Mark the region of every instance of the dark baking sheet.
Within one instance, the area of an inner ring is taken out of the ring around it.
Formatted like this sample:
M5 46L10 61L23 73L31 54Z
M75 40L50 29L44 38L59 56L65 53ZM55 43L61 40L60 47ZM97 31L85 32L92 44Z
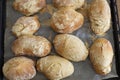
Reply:
M119 33L118 30L119 26L118 22L119 23L117 14L117 10L116 7L115 9L116 5L114 1L116 0L111 0L111 4L112 18L114 28L113 26L114 31L113 29L114 36L115 46L115 50L116 64L118 74L120 74L120 69L119 71L120 65L120 49L118 43L119 45L118 38L119 34L118 36ZM3 50L4 48L3 47L4 43L3 45L4 41L4 39L3 41L4 37L3 33L4 35L3 31L4 33L5 21L5 7L4 3L5 4L4 2L6 1L3 1L3 4L1 0L1 4L3 5L4 10L3 8L2 13L4 13L0 15L0 18L2 18L2 23L4 23L0 25L2 25L0 29L0 37L1 41L0 42L3 44L0 44L0 48L1 50L0 51L2 51L0 54L0 63L3 64L3 52L4 54ZM2 80L2 76L0 73L1 76L0 77L1 77L0 80ZM116 80L118 80L118 78L113 79ZM1 67L3 66L1 65L0 65Z
M5 4L5 0L0 0L0 80L3 80L2 68L4 61L4 31L5 27L4 29L5 25L5 16L6 18L5 11L6 11L5 8L6 7ZM3 8L3 6L4 6L4 7Z

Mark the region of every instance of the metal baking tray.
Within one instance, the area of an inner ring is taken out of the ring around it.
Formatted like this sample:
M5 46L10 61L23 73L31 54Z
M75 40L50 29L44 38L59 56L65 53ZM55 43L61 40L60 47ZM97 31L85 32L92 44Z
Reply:
M119 23L118 14L116 2L116 0L110 0L110 4L112 16L112 20L113 32L114 41L115 53L115 58L117 73L119 77L120 75L120 39L119 41L120 35L120 27ZM3 80L2 68L4 61L4 35L6 24L6 0L0 0L0 80ZM119 78L113 78L111 79L107 79L110 80L119 80Z

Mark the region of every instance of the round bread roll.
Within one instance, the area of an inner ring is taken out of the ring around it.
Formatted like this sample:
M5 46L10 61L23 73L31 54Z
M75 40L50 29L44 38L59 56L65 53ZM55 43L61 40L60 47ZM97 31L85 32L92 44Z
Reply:
M12 32L18 37L22 35L32 35L39 29L40 25L40 23L37 16L29 17L28 17L22 16L24 17L20 17L16 22L12 28Z
M59 80L63 78L67 77L73 74L74 70L74 67L72 63L65 59L61 57L57 56L53 55L55 56L49 56L42 58L41 59L37 61L37 70L44 73L47 77L48 78L51 80Z
M41 36L22 36L20 37L16 40L14 41L12 46L12 50L15 54L16 55L25 55L32 56L41 57L45 56L49 54L51 50L51 43L45 38Z
M111 13L109 5L107 1L108 0L93 0L93 1L90 7L89 14L90 19L91 23L91 28L94 33L98 35L102 35L107 31L110 29L111 17Z
M54 6L58 8L65 7L70 7L74 9L77 9L82 7L85 1L86 0L53 0Z
M14 9L18 11L27 16L34 15L32 14L36 13L44 7L46 6L46 0L15 0L13 3L13 5Z
M97 73L103 75L105 75L111 72L111 67L113 56L113 51L111 43L107 40L103 38L100 38L96 40L95 41L93 44L90 49L90 53L89 56L90 54L90 59L96 72Z
M83 15L70 8L61 8L61 9L54 13L52 17L51 26L53 29L55 31L59 33L71 33L76 30L80 28L83 24L84 20L84 17L82 16Z
M86 47L82 41L77 37L72 35L66 34L59 34L61 35L57 35L54 40L53 42L54 44L55 49L57 53L65 58L70 60L72 61L79 62L77 61L82 61L86 60L86 59L88 55L88 51Z
M34 66L35 66L34 62L30 59L25 57L17 57L13 58L6 62L3 67L3 73L5 77L9 80L27 80L31 79L36 75L36 71Z

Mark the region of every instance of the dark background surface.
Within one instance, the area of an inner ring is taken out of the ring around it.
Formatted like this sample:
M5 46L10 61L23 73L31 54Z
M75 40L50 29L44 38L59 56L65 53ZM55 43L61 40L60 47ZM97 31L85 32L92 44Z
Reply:
M2 9L4 12L5 8L4 11L2 5L4 5L4 4L3 0L0 0L0 80L2 80L3 75L2 74L2 68L4 60L3 57L4 50L3 52L4 46L3 48L4 42L3 44L4 38L4 34L3 36L4 32L4 28L3 21L5 20L1 20L5 17L2 13Z
M0 80L2 80L3 77L2 72L2 68L4 60L3 53L4 53L3 49L4 51L4 35L5 21L5 8L6 10L5 5L5 0L0 0ZM120 48L119 44L120 42L117 41L119 41L118 38L119 40L120 30L119 32L115 29L118 29L116 27L118 27L120 29L120 27L118 23L119 22L118 18L114 18L117 16L113 16L117 14L116 12L113 11L115 10L112 10L112 15L113 25L115 28L114 29L114 37L116 41L115 40L116 50L116 55L117 53L116 58L119 58L115 61L118 63L119 63L118 65L117 63L118 73L120 76ZM110 1L114 3L112 3L111 8L114 9L114 5L115 7L116 5L114 1L116 1L116 0L112 0ZM114 78L112 79L106 79L109 80L120 80L120 78ZM117 4L118 5L120 5L120 0L117 0ZM119 8L117 9L120 9L120 6L118 6ZM119 13L120 14L120 10ZM120 15L118 16L120 17ZM5 7L2 7L3 6Z

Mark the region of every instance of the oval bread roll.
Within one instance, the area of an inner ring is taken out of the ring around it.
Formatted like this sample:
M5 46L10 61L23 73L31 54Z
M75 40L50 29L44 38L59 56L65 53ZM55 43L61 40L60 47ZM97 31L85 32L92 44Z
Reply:
M90 19L91 23L91 28L94 33L98 35L102 35L103 34L110 29L111 15L111 13L109 5L107 2L107 0L93 0L93 1L90 7L89 14Z
M24 17L20 17L16 22L12 28L12 32L18 37L22 35L32 35L39 29L40 25L40 23L37 16L29 17L28 17L22 16Z
M53 0L54 6L58 8L65 7L70 7L74 9L77 9L82 7L85 1L86 0Z
M51 26L53 29L55 31L59 33L71 33L76 30L80 28L83 24L84 20L84 17L82 16L83 15L70 8L61 8L61 9L54 13L52 17Z
M86 59L88 55L88 51L86 47L82 41L78 38L75 36L67 34L59 34L61 35L57 35L54 40L55 41L53 41L56 52L60 55L66 58L67 59L72 60L70 61L75 61L76 62L86 60Z
M27 16L34 15L32 14L36 13L44 7L46 6L46 0L15 0L13 4L14 9L18 11Z
M34 56L41 57L45 56L49 54L51 50L51 43L45 38L41 36L22 36L20 37L16 40L13 42L12 49L16 56L17 55L25 55Z
M111 43L107 40L103 38L100 38L96 40L95 41L91 47L90 50L90 59L96 72L97 73L103 75L105 75L109 73L110 71L111 73L111 67L113 56L113 51Z
M65 59L61 57L57 56L46 56L48 57L41 58L41 59L37 61L37 70L44 73L47 77L48 79L53 80L59 80L63 78L67 77L73 74L74 70L74 67L72 63Z
M17 57L13 58L9 60L4 64L3 69L4 76L9 80L27 80L31 79L36 75L36 71L34 66L35 66L34 62L30 59L25 57Z

